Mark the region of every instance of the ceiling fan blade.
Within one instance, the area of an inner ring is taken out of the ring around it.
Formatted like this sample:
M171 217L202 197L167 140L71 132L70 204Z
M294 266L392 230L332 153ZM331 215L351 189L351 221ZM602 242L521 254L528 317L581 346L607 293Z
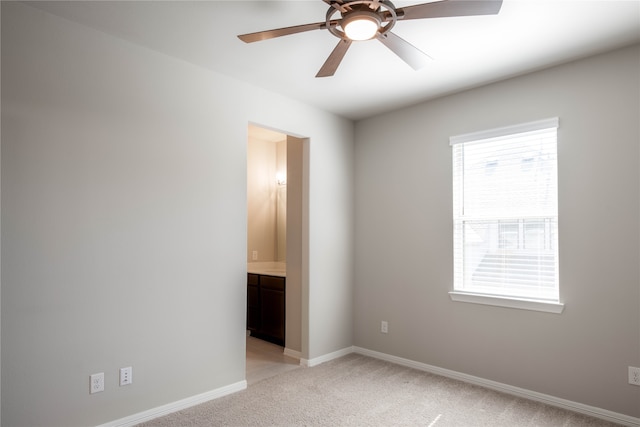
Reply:
M397 9L398 18L403 20L431 18L465 16L497 14L500 10L502 5L502 0L444 0L436 2L415 5Z
M293 34L327 28L326 22L319 22L317 23L307 24L270 30L246 34L238 35L239 39L247 43L250 43ZM338 24L339 20L330 21L332 26Z
M378 34L377 39L409 65L415 70L423 68L432 58L408 42L392 32L389 32L384 35Z
M341 39L338 44L334 49L325 62L315 77L326 77L333 76L352 42L348 40Z

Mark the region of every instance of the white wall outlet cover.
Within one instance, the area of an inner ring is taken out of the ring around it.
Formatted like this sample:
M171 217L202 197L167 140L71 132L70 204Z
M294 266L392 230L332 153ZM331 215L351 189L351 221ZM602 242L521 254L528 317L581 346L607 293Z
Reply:
M104 391L104 373L96 373L98 374L94 374L90 375L90 394L92 394Z
M636 367L633 367L629 366L628 371L629 378L628 379L629 384L640 386L640 368Z
M120 369L120 386L123 386L132 384L132 367L126 367Z

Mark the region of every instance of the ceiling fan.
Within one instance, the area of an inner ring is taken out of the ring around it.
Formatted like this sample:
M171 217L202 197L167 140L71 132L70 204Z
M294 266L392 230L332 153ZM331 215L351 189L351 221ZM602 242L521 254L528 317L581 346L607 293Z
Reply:
M314 23L239 35L240 40L249 43L313 30L326 29L340 40L315 77L326 77L334 75L340 63L353 41L360 41L376 39L392 51L415 70L422 68L428 62L429 56L391 31L397 21L417 19L498 14L503 0L442 0L399 8L395 7L391 1L385 0L322 0L329 5L324 22ZM333 19L338 12L340 17Z

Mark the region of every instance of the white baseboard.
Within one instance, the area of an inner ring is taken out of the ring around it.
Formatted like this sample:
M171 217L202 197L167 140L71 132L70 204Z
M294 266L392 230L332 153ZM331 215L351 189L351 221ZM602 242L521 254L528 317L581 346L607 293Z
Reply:
M163 416L212 400L243 390L247 388L247 382L244 380L239 382L174 402L145 411L98 426L99 427L131 427L143 422L149 421L156 418Z
M631 427L640 427L640 418L634 417L560 398L517 387L446 369L375 351L353 346L353 352L363 355L383 360L404 366L458 380L535 401L612 422Z
M640 427L640 418L630 416L564 399L501 383L399 357L355 346L351 346L310 360L299 358L302 366L312 367L331 360L353 353L367 356L423 371L477 385L490 389L572 411L630 427ZM248 384L245 380L236 383L136 414L98 426L99 427L132 427L138 424L212 400L246 389ZM299 352L288 350L294 354Z
M288 348L284 348L283 354L290 357L300 360L301 360L302 353L298 351L293 350Z
M329 353L316 358L310 359L301 359L299 363L303 366L310 367L316 366L322 363L341 357L354 352L354 347L351 346L331 353Z

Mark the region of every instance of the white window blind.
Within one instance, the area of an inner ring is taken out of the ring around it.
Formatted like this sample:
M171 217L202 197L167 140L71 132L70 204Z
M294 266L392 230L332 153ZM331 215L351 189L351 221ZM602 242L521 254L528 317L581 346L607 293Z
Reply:
M558 276L557 146L557 134L558 118L535 122L450 138L453 152L454 248L454 291L492 296L558 302L559 297Z

